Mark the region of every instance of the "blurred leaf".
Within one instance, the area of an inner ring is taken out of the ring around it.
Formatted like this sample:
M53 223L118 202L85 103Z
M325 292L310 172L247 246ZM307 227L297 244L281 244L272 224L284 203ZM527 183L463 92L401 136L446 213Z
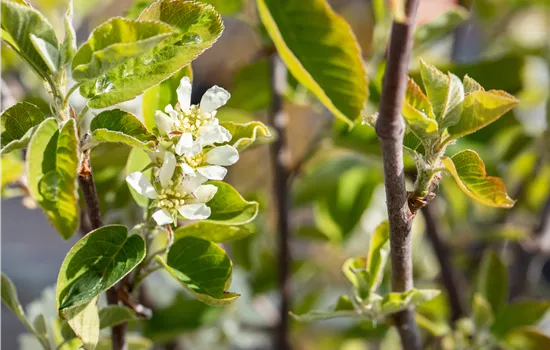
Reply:
M88 40L78 50L72 62L72 75L75 80L81 82L99 78L133 58L144 55L157 46L174 36L176 31L168 25L160 22L147 22L115 17L101 24L92 31Z
M523 327L516 329L506 335L504 343L505 343L507 349L514 350L537 350L546 349L550 348L550 337L539 330L535 328L527 327Z
M477 328L481 329L488 328L493 324L494 320L494 316L490 305L487 300L482 297L479 293L475 293L473 298L472 309L472 318L475 323Z
M248 64L242 67L235 76L231 99L228 102L226 106L250 111L255 111L267 108L271 101L271 97L270 70L268 58L263 58Z
M419 313L415 313L415 318L419 327L427 331L432 335L437 337L441 337L451 332L451 328L444 322L439 322L431 320Z
M459 122L449 127L448 131L453 138L458 138L476 131L495 121L515 106L519 102L512 95L500 90L492 90L488 91L476 91L469 94L464 98L463 107Z
M383 297L381 301L380 310L380 314L385 316L405 309L409 307L417 305L430 300L440 294L440 290L426 289L412 289L406 292L400 293L393 292Z
M152 169L150 168L144 171L143 170L148 166L151 162L150 158L144 150L136 148L133 148L130 152L127 160L126 167L126 175L138 171L142 172L150 181L152 177ZM137 193L131 186L127 184L127 188L128 187L133 198L140 207L147 208L149 205L149 200L148 198Z
M298 237L301 237L313 240L317 240L326 241L330 240L330 237L327 237L322 231L317 228L313 226L301 226L296 229L296 230L294 234Z
M203 326L210 324L218 318L223 309L209 306L197 300L188 299L184 298L179 294L173 303L167 307L155 309L151 319L145 322L144 335L157 343L163 343L171 340L182 334L196 330Z
M56 52L58 49L58 42L53 27L41 13L34 9L29 5L22 2L7 0L2 0L1 5L1 38L5 42L25 60L38 75L43 79L50 76L51 66L52 63L57 71L59 62L47 62L43 59L43 55L47 55L46 47L51 48L51 52Z
M156 127L156 123L154 119L155 112L158 110L164 111L165 107L169 105L175 106L178 101L176 91L182 78L187 75L192 82L193 76L191 65L191 63L175 73L169 78L145 91L142 98L142 113L145 124L148 130L151 131Z
M90 129L92 133L92 140L95 145L104 142L108 142L123 143L134 148L138 147L143 148L151 148L156 138L153 134L149 133L146 128L139 119L130 113L118 109L101 112L91 120Z
M67 0L67 9L66 13L64 17L64 22L65 36L62 44L60 50L61 50L60 55L60 66L62 67L70 62L73 58L77 50L76 33L72 23L73 23L73 0Z
M244 7L246 0L199 0L200 2L213 5L217 11L224 15L229 15L234 14L240 11Z
M389 240L389 226L388 221L384 221L372 232L366 266L370 277L370 288L374 293L382 281L384 269L386 263L389 255L389 248L388 244Z
M158 0L142 12L139 17L138 21L160 21L172 26L177 30L177 34L172 35L147 53L131 58L95 81L87 82L80 89L83 96L91 99L88 104L92 108L102 108L134 98L147 89L163 81L187 65L214 43L221 34L223 26L220 16L211 6L189 1Z
M290 0L256 0L260 17L286 66L299 83L306 87L337 117L347 122L351 125L353 120L360 116L367 98L367 78L361 57L360 50L352 31L348 24L330 8L325 0L305 0L297 2Z
M195 298L207 304L217 306L225 305L233 303L240 295L239 294L226 291L231 281L232 267L232 263L224 250L217 245L211 242L200 238L188 236L184 236L176 240L171 247L167 255L166 262L160 256L156 256L157 261L170 272L170 274L180 282L185 289L192 293Z
M106 225L89 233L77 242L71 249L64 260L60 269L57 284L57 307L61 311L67 308L85 304L104 291L111 287L137 266L145 256L145 243L142 237L135 235L128 236L128 230L125 226L117 225Z
M20 177L23 172L24 168L24 161L19 157L14 154L7 154L5 155L1 155L0 166L0 190L4 188L7 185L15 181Z
M132 334L127 337L128 350L149 350L153 349L154 344L150 340L137 335L132 335ZM110 338L101 338L95 350L109 350L113 349L112 343Z
M30 142L27 155L28 171L27 176L29 193L43 209L52 224L64 239L69 239L74 234L78 227L79 215L76 180L79 162L78 143L75 119L69 119L60 131L54 118L48 118L38 126Z
M228 144L232 145L240 152L251 146L268 143L273 141L273 137L269 129L262 123L258 121L254 121L243 124L240 124L232 122L222 122L221 125L227 129L232 135L231 141Z
M214 222L210 222L207 220L203 220L189 225L178 227L174 233L175 240L179 237L190 236L205 239L217 243L227 242L241 239L251 234L252 233L246 225L234 226L222 224L218 224Z
M417 49L427 47L437 41L452 33L455 28L465 21L468 17L468 11L462 7L457 6L450 9L429 22L422 25L417 28L414 35L414 48Z
M526 326L535 326L538 321L544 316L550 307L550 302L544 301L527 300L517 302L504 306L497 315L494 323L491 328L491 332L498 337L504 337L509 332L516 328Z
M32 135L36 128L45 118L45 116L39 108L33 104L26 102L20 102L9 108L2 113L0 117L0 139L2 148L1 153L4 154L16 149L25 148L28 144Z
M371 288L372 282L369 273L367 269L367 258L364 257L348 258L342 266L342 271L346 277L353 287L354 293L357 296L362 299L368 299L371 293Z
M497 254L493 250L488 250L485 255L480 265L475 288L475 291L490 304L493 314L498 315L501 309L505 304L508 294L508 280L506 267Z
M246 201L232 186L225 182L217 181L210 181L209 183L216 186L218 189L213 199L207 203L211 210L211 214L208 221L226 225L242 225L254 220L258 212L259 204L253 201Z
M461 189L469 196L486 205L497 207L509 208L513 206L515 201L508 197L505 186L501 179L497 177L487 176L484 163L476 152L469 150L465 150L456 154L450 158L444 157L442 161L444 165L454 178Z
M98 295L87 303L72 307L63 310L63 315L66 320L77 336L77 337L81 339L83 348L87 350L94 350L96 347L99 340L100 321L99 319L97 301Z

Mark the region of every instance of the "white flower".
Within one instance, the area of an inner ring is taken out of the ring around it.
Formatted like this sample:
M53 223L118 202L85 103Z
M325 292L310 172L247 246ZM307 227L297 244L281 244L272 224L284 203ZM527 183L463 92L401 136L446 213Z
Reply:
M172 189L163 187L159 194L154 187L142 172L133 172L127 176L126 180L131 187L139 194L155 200L155 203L158 209L152 216L158 225L163 225L175 223L178 211L184 218L191 220L200 220L208 218L211 213L211 209L204 204L211 200L217 192L217 187L210 184L202 185L207 180L203 177L197 176L193 178L186 177L176 186Z
M201 175L210 180L223 180L228 171L222 166L229 166L234 164L238 161L239 157L238 151L232 146L228 145L223 146L215 147L203 154L203 153L185 158L185 162L180 164L184 174L191 176L195 176L196 172Z

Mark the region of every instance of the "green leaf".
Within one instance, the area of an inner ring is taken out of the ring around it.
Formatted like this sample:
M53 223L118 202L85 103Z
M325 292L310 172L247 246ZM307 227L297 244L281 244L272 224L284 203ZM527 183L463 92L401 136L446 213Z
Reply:
M142 113L146 127L151 131L156 127L156 123L154 119L155 112L158 110L164 111L165 107L169 104L173 106L178 102L176 91L180 83L180 81L184 76L188 76L192 82L193 76L191 65L189 64L181 69L169 78L159 84L147 89L144 93L142 99Z
M382 301L381 301L379 314L386 316L403 310L409 307L415 306L434 298L440 294L440 290L426 289L413 289L402 293L397 293L393 292L383 297Z
M46 79L50 74L51 68L58 69L59 62L54 62L55 58L50 62L46 62L42 56L48 57L49 53L58 51L58 42L53 27L42 14L27 4L9 0L2 0L1 5L1 17L2 39L16 52L21 56L42 79Z
M100 25L93 30L87 42L82 45L77 52L72 62L72 75L75 80L81 82L88 80L100 78L107 73L120 66L132 58L145 55L152 49L173 36L176 32L172 27L164 23L148 21L147 22L115 17ZM134 73L130 71L128 75Z
M462 7L456 6L438 16L434 19L418 27L415 32L414 37L414 48L417 50L425 47L443 38L454 31L454 29L468 18L468 11Z
M152 169L150 168L144 171L143 170L148 166L151 162L150 158L144 150L137 148L133 148L129 153L126 165L125 171L126 171L125 175L138 171L142 171L146 177L150 180L152 179ZM131 186L126 183L132 196L135 201L140 207L147 208L149 205L149 198L148 198L137 193Z
M319 320L324 320L328 319L348 317L353 318L360 318L361 316L359 312L355 310L355 308L348 296L340 296L336 304L332 309L327 311L315 310L310 311L304 314L298 315L291 312L290 315L294 317L297 320L303 322L309 322Z
M67 9L66 13L64 17L64 23L65 35L64 40L61 46L61 62L60 66L64 66L71 62L77 50L76 35L75 30L72 24L73 20L73 0L67 0Z
M100 323L99 319L97 301L99 296L96 296L90 301L88 303L68 308L62 311L63 316L77 336L82 342L82 346L87 350L94 350L96 347L99 340Z
M228 144L232 145L240 152L249 147L259 144L264 144L271 141L272 135L270 131L263 123L256 121L241 124L232 122L222 122L221 125L227 129L231 133L232 137Z
M516 329L506 335L505 340L506 348L512 350L537 350L546 349L550 348L550 337L543 333L539 330L535 328L529 327L523 327Z
M218 224L214 222L210 222L207 220L203 220L189 225L177 227L174 233L175 240L178 237L190 236L205 239L216 243L220 243L238 240L250 235L252 233L247 227L242 225L238 226L234 226L222 224Z
M145 241L138 235L128 236L128 229L120 225L108 225L90 232L73 246L62 263L57 282L57 304L59 310L86 304L95 297L115 284L138 265L145 256Z
M9 108L2 113L0 117L0 138L2 150L2 154L18 149L26 147L34 131L36 126L40 124L45 118L45 116L41 110L33 104L26 102L20 102Z
M211 214L208 220L219 224L232 225L241 225L251 222L256 217L259 207L259 203L252 201L246 201L232 186L225 182L217 181L210 181L209 183L216 186L218 189L214 197L208 204L211 210Z
M79 216L76 179L79 162L78 141L75 119L69 119L60 131L54 118L48 118L38 126L30 142L27 155L27 162L28 166L27 173L29 193L43 209L52 224L64 239L69 239L77 231Z
M453 138L457 138L474 132L486 126L499 118L514 107L519 102L516 98L506 92L499 90L491 90L487 91L474 91L465 96L463 103L463 108L458 123L449 127L448 131Z
M487 300L482 296L478 293L475 293L473 298L472 307L472 317L476 325L479 329L488 328L493 324L494 320L494 316L492 311L491 306Z
M353 287L354 291L360 298L365 299L369 298L371 282L369 274L367 270L367 258L364 257L348 258L342 266L342 271L346 277Z
M126 342L129 350L151 350L154 345L150 340L142 337L138 335L131 334L127 336ZM112 350L113 346L110 337L101 338L95 350Z
M466 95L476 91L485 91L483 87L476 81L467 75L465 75L463 79L464 92L465 94Z
M434 119L434 117L431 104L418 85L409 77L405 100L403 104L402 111L403 116L407 125L416 136L421 140L427 140L435 138L438 136L438 124Z
M535 326L538 321L544 316L550 307L550 302L544 301L526 300L513 303L513 304L503 306L503 307L497 315L494 323L491 328L491 332L498 337L503 337L507 333L518 327L529 326Z
M51 349L49 341L44 333L34 327L29 321L26 316L20 303L18 298L16 289L12 281L3 273L1 275L1 297L2 301L10 310L25 326L29 331L35 335L42 346L47 350Z
M471 150L464 150L449 158L445 156L442 160L444 165L454 178L457 183L464 193L482 203L486 205L496 207L509 208L513 206L515 202L507 194L505 185L501 179L497 177L487 176L485 166L482 160L477 153Z
M289 70L299 83L305 86L337 117L345 121L351 126L353 121L360 116L368 96L367 85L367 76L361 57L359 46L352 31L347 22L334 12L325 0L305 0L301 1L285 0L256 0L260 17L276 47L279 54Z
M24 162L21 157L14 154L7 154L1 156L0 163L0 190L4 188L7 185L17 180L21 175L25 167Z
M508 280L506 267L499 257L494 251L490 250L485 255L481 263L477 277L475 291L489 303L493 312L497 316L504 305L507 299L508 293Z
M244 7L246 0L200 0L200 2L213 5L218 12L224 15L229 15L234 14L240 11Z
M388 245L389 239L389 225L388 221L385 221L380 224L377 227L372 233L367 258L366 268L370 276L370 283L369 288L374 293L382 281L384 269L386 263L389 255L389 249Z
M160 256L156 256L157 261L163 266L190 292L199 300L210 305L226 305L235 301L241 295L226 291L231 281L232 263L224 250L214 243L200 238L188 236L184 236L175 241L168 253L165 262Z
M90 99L89 104L90 108L102 108L134 98L147 89L163 81L187 65L214 43L224 30L220 15L212 9L214 7L190 1L158 0L142 12L138 19L140 21L160 21L172 26L178 32L145 54L131 58L95 81L85 83L80 89L83 96Z
M231 97L226 106L250 111L256 111L265 109L271 104L271 93L269 60L266 58L262 58L246 65L237 72L234 78L234 86L231 92Z
M137 117L128 112L117 109L100 112L91 122L90 128L94 145L104 142L116 142L123 143L131 147L151 148L157 137L150 133Z

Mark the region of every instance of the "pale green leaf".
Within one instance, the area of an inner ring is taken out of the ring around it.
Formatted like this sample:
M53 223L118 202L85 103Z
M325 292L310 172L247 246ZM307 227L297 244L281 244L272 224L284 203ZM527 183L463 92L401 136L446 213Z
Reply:
M414 47L417 51L420 48L426 47L452 33L454 29L468 18L468 11L461 7L457 6L452 8L428 22L418 27L415 32L414 37Z
M32 41L31 34L40 40L42 45L49 45L58 51L58 42L53 27L42 14L30 6L23 3L9 0L2 0L1 5L1 17L2 39L23 58L42 79L46 79L50 74L50 69L48 65L44 60L40 52L36 48Z
M463 84L465 96L466 95L476 91L485 91L483 87L476 81L472 78L467 75L465 75L463 79Z
M414 134L421 140L427 140L432 139L438 136L438 124L434 119L432 108L430 103L418 85L409 77L405 100L402 109L402 114L407 125Z
M78 227L78 202L76 181L79 162L78 141L75 119L69 119L60 131L54 118L49 118L38 126L30 142L27 155L27 173L29 193L42 208L52 224L64 239L69 239L74 234Z
M64 40L61 46L61 66L68 64L73 58L77 50L76 35L75 29L72 24L73 20L73 0L67 0L67 9L66 13L64 17L64 23L65 35Z
M325 0L304 0L300 1L286 0L256 0L260 17L280 56L294 77L314 94L334 115L350 124L361 114L368 96L367 85L367 76L361 57L360 48L348 23L333 11Z
M461 117L462 112L463 108L463 103L465 94L463 85L459 78L455 75L451 73L448 73L449 81L448 93L444 113L440 116L439 123L441 129L445 129L449 127L458 123Z
M385 265L389 255L389 248L388 244L389 238L389 225L387 221L384 221L373 231L369 246L369 252L367 256L366 268L370 276L370 283L369 287L372 292L376 291L382 280Z
M236 74L234 78L234 86L231 92L231 98L228 102L226 106L249 111L256 111L266 109L270 104L272 96L271 95L270 74L269 59L263 58L250 63L241 68Z
M442 161L444 165L454 178L461 189L469 196L486 205L497 207L509 208L513 206L515 202L507 194L505 185L501 179L497 177L487 176L485 166L482 160L477 153L471 150L465 150L456 154L450 158L444 157Z
M241 239L253 233L245 225L235 226L220 224L206 220L203 220L189 225L179 227L175 230L174 235L175 238L189 236L201 238L217 243L232 241Z
M536 328L532 327L522 327L512 331L506 335L504 342L507 349L514 350L535 350L550 349L550 337L542 332Z
M21 175L25 167L23 159L21 157L14 154L3 154L0 159L0 189L2 189L7 185L17 180Z
M73 246L62 263L57 282L57 304L59 310L86 304L95 297L115 284L138 265L145 256L145 243L142 237L135 235L128 236L128 229L120 225L108 225L90 232Z
M485 255L479 267L479 270L475 287L475 291L490 304L493 314L498 316L500 310L506 302L508 295L508 280L506 267L495 251L489 250Z
M259 207L259 203L252 201L246 201L232 186L225 182L217 181L210 181L209 183L216 186L218 189L214 197L208 204L211 210L211 214L208 220L219 224L234 225L242 225L250 222L256 217Z
M156 137L148 131L138 118L130 113L116 109L101 112L90 122L90 130L92 133L92 140L95 145L104 142L116 142L123 143L132 147L151 148Z
M428 64L424 60L420 59L420 71L423 83L429 100L432 106L434 114L437 120L441 120L441 117L444 113L446 106L449 89L449 80L448 76L444 74L432 65Z
M379 316L384 315L384 316L398 312L410 307L418 305L434 298L440 294L440 290L426 289L412 289L406 292L400 293L392 292L382 298L380 306Z
M176 91L180 83L180 81L184 76L188 76L192 82L193 76L191 65L189 64L161 83L150 88L145 91L142 98L142 114L146 126L151 132L156 126L154 118L155 112L158 110L164 111L165 107L169 105L175 106L178 101Z
M34 131L36 126L40 124L45 118L45 116L41 110L33 104L26 102L20 102L9 108L2 113L0 117L0 140L3 154L13 150L26 147Z
M507 333L518 327L529 326L535 326L543 317L550 308L550 302L541 300L540 301L534 300L524 300L503 306L499 313L496 316L495 321L491 328L491 332L498 337L502 337Z
M416 321L419 327L425 330L434 336L439 337L445 336L445 335L450 333L451 329L445 321L436 320L432 320L428 318L417 312L415 316Z
M348 280L361 297L367 298L370 290L370 278L369 274L367 270L367 258L364 257L348 258L342 266L342 271Z
M213 5L217 11L224 15L234 14L240 11L244 6L247 0L199 0L200 2Z
M214 43L224 30L220 15L211 6L189 1L158 0L142 12L138 19L140 21L158 21L166 23L176 29L177 33L154 48L148 53L131 58L95 81L85 83L80 90L83 96L90 99L89 106L93 108L102 108L134 98L147 89L163 81L187 65Z
M94 350L96 347L99 340L100 323L97 303L98 295L87 303L65 309L62 312L63 317L65 318L77 337L81 339L84 349L89 350Z
M126 171L126 176L133 172L142 171L145 176L151 181L152 175L152 169L143 170L152 162L146 152L142 149L137 148L133 148L129 153L125 169ZM149 207L149 198L148 198L137 193L137 191L127 184L131 194L134 199L139 206L145 208Z
M304 314L298 315L291 313L291 315L297 320L303 322L309 322L317 320L323 320L336 318L349 317L356 318L360 317L360 313L354 309L356 308L351 301L348 296L343 295L339 297L339 298L336 304L332 310L324 311L317 310L313 310Z
M128 335L126 340L128 348L127 350L152 350L154 345L153 342L146 338L142 337L138 335L132 334ZM110 337L101 338L95 350L112 350L113 348Z
M30 38L33 45L45 64L52 73L56 73L58 71L60 64L60 54L58 45L52 45L47 41L31 33Z
M478 328L481 329L490 327L494 321L494 317L491 306L487 300L482 296L478 293L475 293L473 298L472 307L472 316L473 320Z
M99 78L133 58L137 56L143 56L156 46L170 38L176 33L175 29L164 23L158 22L132 20L118 17L111 19L95 28L90 35L89 40L79 48L72 62L72 75L75 80L80 82ZM133 74L130 70L127 74Z
M463 108L458 123L448 128L449 133L454 139L474 132L486 126L499 118L514 107L519 102L516 98L506 92L498 90L491 90L487 91L474 91L465 96L462 106Z
M254 121L243 124L231 122L222 122L221 125L227 129L231 133L232 137L228 144L232 145L240 152L251 146L264 144L271 141L272 135L270 131L263 123L257 121Z
M156 257L157 261L162 265L190 292L199 300L207 304L214 305L226 305L235 301L241 295L226 291L231 281L232 267L232 263L224 250L214 243L200 238L188 236L184 236L176 240L169 250L165 261L159 256Z

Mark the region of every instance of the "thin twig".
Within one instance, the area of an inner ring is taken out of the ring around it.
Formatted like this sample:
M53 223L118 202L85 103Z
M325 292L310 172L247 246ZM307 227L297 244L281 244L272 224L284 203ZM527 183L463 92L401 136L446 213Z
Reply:
M79 172L79 182L84 198L86 205L89 221L89 225L91 229L97 229L103 226L99 205L99 201L93 176L90 160L90 151L88 149L82 153L82 157ZM127 350L128 348L126 342L126 323L111 327L111 337L113 350ZM114 305L118 304L117 288L114 286L106 291L108 303Z
M389 220L392 270L392 290L396 292L404 292L413 288L412 262L412 245L411 228L414 215L409 208L408 204L403 159L403 141L405 126L401 112L407 81L409 58L412 46L412 36L414 28L418 0L409 0L406 4L406 19L404 23L393 22L392 26L388 57L381 97L379 117L376 124L376 130L381 144L384 166L386 197ZM421 350L421 343L413 309L409 308L394 315L394 320L401 338L403 348L407 350Z
M446 290L448 296L451 309L451 321L455 322L466 315L463 301L459 293L460 291L455 271L452 265L447 247L441 236L438 223L432 211L432 206L428 205L420 209L424 217L426 226L426 232L434 250L440 266L442 282Z
M277 205L278 257L280 305L279 322L275 342L275 349L282 350L290 349L290 344L288 338L289 325L288 318L290 303L290 268L291 260L289 236L290 232L288 215L289 207L289 196L287 182L289 174L289 168L286 145L286 117L283 110L283 96L286 86L286 67L277 54L272 54L270 61L270 71L272 100L269 113L269 122L275 129L279 137L270 146L273 176L273 192Z

